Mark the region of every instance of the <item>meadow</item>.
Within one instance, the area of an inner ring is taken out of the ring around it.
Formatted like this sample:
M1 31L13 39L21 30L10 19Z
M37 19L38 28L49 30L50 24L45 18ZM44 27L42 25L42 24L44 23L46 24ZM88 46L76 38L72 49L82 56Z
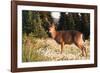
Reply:
M22 49L22 61L25 62L31 62L46 61L54 61L69 60L80 60L89 59L90 57L90 42L89 40L85 40L84 45L86 48L87 56L85 56L85 57L81 55L81 51L78 47L73 44L69 45L66 44L64 47L62 55L60 52L61 49L60 44L57 44L56 41L51 38L37 38L30 35L31 36L25 36L24 34L23 38L22 43L23 41L22 46L23 44Z

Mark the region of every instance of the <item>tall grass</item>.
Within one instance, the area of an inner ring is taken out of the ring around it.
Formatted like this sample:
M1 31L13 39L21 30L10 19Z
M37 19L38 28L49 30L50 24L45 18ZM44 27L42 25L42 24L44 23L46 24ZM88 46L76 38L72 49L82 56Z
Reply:
M32 62L36 61L34 62L41 61L53 61L68 60L78 60L89 59L90 57L90 44L89 40L86 40L84 44L86 48L87 54L87 56L85 57L81 56L81 50L76 46L74 44L70 45L65 45L63 51L62 55L60 52L61 48L60 50L60 45L56 43L53 39L49 38L44 39L42 38L35 38L30 35L31 36L28 36L24 35L23 38L22 54L22 61L25 62Z

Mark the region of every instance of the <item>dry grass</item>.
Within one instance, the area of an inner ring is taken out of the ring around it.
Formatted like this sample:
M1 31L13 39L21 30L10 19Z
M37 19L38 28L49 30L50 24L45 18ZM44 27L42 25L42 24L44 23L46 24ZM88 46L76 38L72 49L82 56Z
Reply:
M90 47L89 49L90 45L90 42L86 40L84 44L86 48L87 52L87 56L85 57L81 56L81 50L73 44L71 45L65 45L63 51L62 55L60 52L61 48L60 50L60 45L56 43L53 39L47 38L49 39L42 39L30 37L28 37L27 36L23 38L23 42L22 53L22 61L25 62L31 62L36 61L34 62L39 61L53 61L68 60L76 60L89 59L90 57Z

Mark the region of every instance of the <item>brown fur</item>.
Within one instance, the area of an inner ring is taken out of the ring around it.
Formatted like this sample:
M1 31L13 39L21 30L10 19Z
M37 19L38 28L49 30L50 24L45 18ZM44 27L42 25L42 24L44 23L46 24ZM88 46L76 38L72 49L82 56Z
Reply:
M61 54L63 52L63 48L65 44L70 44L74 43L77 47L81 49L83 57L84 56L86 56L86 49L83 44L84 43L83 38L83 34L81 32L73 30L63 31L56 31L55 27L53 24L50 28L49 26L49 32L51 33L51 37L58 43L61 44Z

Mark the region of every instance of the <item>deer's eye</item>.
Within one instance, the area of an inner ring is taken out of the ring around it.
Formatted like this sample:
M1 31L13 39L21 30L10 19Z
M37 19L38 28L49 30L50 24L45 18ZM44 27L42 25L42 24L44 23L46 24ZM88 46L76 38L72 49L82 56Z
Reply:
M50 27L49 30L51 29Z

